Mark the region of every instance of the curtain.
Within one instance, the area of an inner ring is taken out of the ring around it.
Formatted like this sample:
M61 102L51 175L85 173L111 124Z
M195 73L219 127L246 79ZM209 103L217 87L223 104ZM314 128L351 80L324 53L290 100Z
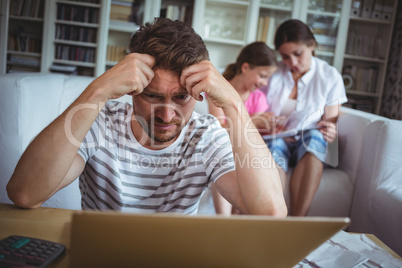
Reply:
M402 120L402 2L399 1L397 10L396 15L391 44L385 80L380 114L388 118Z

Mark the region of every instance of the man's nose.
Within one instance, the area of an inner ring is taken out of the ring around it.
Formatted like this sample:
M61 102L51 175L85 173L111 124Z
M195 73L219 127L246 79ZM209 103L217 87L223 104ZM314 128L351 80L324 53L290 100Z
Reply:
M156 112L156 116L163 120L166 123L170 122L175 116L176 114L176 108L172 105L168 104L164 104L159 107L158 108Z

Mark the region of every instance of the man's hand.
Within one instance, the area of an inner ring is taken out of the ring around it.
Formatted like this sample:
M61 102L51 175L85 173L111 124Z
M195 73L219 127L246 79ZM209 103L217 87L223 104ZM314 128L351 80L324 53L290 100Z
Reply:
M122 60L112 68L103 74L92 83L90 87L101 89L101 94L104 94L107 99L115 99L123 96L127 94L132 94L136 95L141 93L149 84L154 77L154 73L152 69L155 63L155 59L150 55L134 53L130 53Z
M202 99L201 92L207 93L209 98L216 107L223 108L231 106L238 101L243 102L235 89L231 85L219 72L212 64L210 61L205 60L198 64L193 65L186 68L183 71L180 78L180 82L195 99L201 101Z

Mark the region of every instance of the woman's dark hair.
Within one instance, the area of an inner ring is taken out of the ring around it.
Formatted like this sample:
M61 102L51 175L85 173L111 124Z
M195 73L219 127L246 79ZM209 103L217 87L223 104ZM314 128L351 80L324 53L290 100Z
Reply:
M308 25L301 21L296 19L290 19L280 24L276 31L275 36L274 42L276 50L278 50L282 44L290 42L299 43L304 43L309 47L318 45L313 33L310 29Z
M166 18L156 18L153 23L147 23L139 28L132 37L130 42L129 49L131 53L149 54L155 58L156 62L154 67L165 69L181 73L184 68L200 62L204 60L209 60L209 54L201 37L188 25L178 20L173 21Z
M244 63L248 63L252 69L257 66L276 66L277 62L275 53L263 42L258 41L250 44L244 47L241 51L237 58L236 63L229 64L224 71L223 76L228 80L232 79L235 75L241 72L241 68Z

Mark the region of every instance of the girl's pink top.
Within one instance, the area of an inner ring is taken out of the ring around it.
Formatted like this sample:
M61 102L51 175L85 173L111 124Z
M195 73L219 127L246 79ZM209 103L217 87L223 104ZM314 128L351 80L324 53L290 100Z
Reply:
M267 103L266 95L261 91L258 89L252 92L251 92L248 98L244 103L247 110L250 115L252 115L256 113L262 113L267 111L269 107Z

